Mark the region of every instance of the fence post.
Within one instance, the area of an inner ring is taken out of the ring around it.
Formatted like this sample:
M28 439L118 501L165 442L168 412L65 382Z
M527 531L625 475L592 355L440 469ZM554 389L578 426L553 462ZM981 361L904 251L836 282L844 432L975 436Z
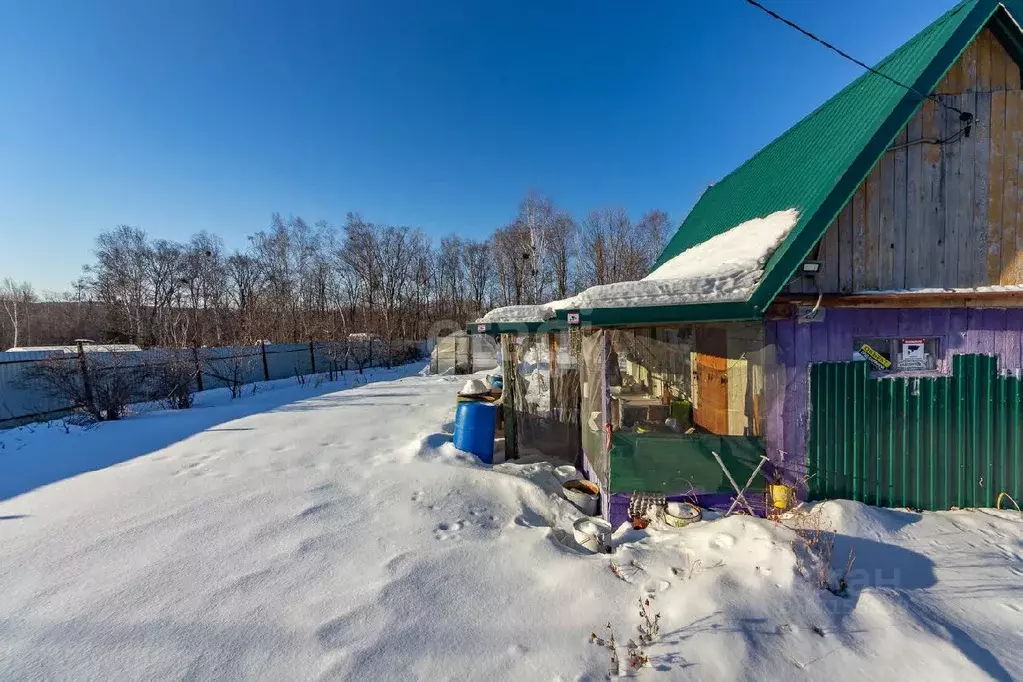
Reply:
M261 339L260 344L261 348L262 362L264 376L264 380L269 382L270 378L265 345L265 340Z
M198 345L197 343L193 345L193 357L195 365L195 370L197 389L200 393L204 390L200 359L199 358Z
M309 345L309 350L311 366L311 373L316 374L315 354L313 341L310 340Z
M95 415L97 411L95 406L92 388L85 357L85 353L82 340L77 340L78 361L83 383L83 389L86 402L86 409L91 413Z

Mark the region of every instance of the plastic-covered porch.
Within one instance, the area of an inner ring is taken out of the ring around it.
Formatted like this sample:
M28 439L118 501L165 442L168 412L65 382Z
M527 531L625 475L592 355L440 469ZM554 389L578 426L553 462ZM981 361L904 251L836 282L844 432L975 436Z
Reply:
M642 504L685 500L710 509L729 508L736 495L725 468L741 486L755 472L765 452L763 435L764 421L765 350L763 325L759 320L643 327L585 328L580 330L582 440L586 473L602 490L602 513L615 526L630 519ZM767 472L753 477L749 492L766 491ZM749 496L757 514L765 512L763 495Z

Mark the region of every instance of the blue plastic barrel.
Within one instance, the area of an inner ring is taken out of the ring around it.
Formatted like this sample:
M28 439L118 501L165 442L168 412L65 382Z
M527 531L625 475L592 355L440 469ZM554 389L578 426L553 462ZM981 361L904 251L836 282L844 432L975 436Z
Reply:
M493 464L495 426L496 420L496 408L491 404L483 402L467 402L459 402L457 407L453 439L453 443L456 448L474 454L487 464Z

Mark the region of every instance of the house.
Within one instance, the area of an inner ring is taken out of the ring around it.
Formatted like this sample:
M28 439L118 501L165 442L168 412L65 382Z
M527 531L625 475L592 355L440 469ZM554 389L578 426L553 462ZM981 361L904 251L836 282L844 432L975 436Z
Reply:
M811 498L842 497L879 505L930 509L995 505L1000 491L1018 498L1021 489L1023 328L1023 29L1023 3L964 0L705 192L644 280L590 288L565 306L544 312L547 325L568 325L579 342L581 443L587 471L604 492L604 511L615 523L628 517L628 505L640 496L696 497L705 505L729 504L734 492L714 454L741 485L765 455L767 473ZM764 489L765 478L755 477L753 488Z

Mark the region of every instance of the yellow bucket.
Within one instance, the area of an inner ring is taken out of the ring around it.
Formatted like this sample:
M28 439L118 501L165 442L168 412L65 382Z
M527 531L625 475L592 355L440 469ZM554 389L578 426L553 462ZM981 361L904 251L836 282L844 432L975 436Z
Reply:
M768 487L773 507L777 509L786 509L790 504L792 497L792 488L782 484L771 484Z

